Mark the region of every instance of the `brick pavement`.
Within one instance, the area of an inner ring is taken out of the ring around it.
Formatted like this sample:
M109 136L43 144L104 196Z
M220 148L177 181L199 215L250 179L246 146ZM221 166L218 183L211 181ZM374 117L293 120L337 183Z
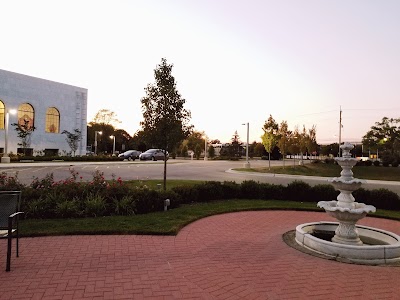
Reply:
M183 229L176 237L124 235L100 236L80 236L25 238L21 240L20 258L12 258L11 272L5 273L5 240L0 240L0 299L279 299L400 299L400 267L366 266L347 264L316 258L289 247L282 241L282 234L301 223L316 221L332 221L325 213L282 211L260 211L225 214L209 217L193 223ZM400 235L400 221L366 218L360 224L382 228Z

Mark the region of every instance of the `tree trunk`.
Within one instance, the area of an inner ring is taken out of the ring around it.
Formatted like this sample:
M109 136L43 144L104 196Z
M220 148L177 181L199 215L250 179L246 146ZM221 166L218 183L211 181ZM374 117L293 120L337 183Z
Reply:
M269 171L270 169L270 152L268 152L269 156Z
M163 188L165 192L166 190L166 179L167 167L167 163L166 150L164 150L164 171L163 184Z

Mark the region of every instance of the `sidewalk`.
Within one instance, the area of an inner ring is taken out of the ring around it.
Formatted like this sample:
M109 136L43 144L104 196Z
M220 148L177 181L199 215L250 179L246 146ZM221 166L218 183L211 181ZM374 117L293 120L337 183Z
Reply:
M149 236L127 235L99 236L75 236L28 238L21 239L20 258L12 257L11 272L5 273L5 258L6 240L0 240L0 299L227 299L400 299L400 267L368 266L341 263L310 256L287 246L282 239L282 233L295 229L296 225L307 222L332 219L325 213L284 211L259 211L224 214L201 219L182 229L177 236ZM359 222L364 225L377 227L400 234L400 222L368 217Z

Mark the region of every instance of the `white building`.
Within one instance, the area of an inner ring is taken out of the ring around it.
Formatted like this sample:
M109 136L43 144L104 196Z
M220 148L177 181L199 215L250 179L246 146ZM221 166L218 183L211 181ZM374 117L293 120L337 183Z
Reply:
M14 153L22 152L21 145L17 145L22 142L12 123L25 124L36 127L32 133L30 146L28 151L34 155L42 151L49 154L70 153L71 150L66 140L66 135L61 133L65 130L74 133L76 128L82 133L82 137L75 155L82 155L86 153L87 130L87 89L50 81L7 71L0 70L0 152L4 152L5 142L6 113L15 110L16 114L9 113L8 136L7 151Z

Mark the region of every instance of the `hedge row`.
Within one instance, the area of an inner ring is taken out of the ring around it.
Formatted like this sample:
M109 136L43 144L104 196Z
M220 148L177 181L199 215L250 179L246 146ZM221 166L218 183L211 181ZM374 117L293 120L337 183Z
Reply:
M27 218L54 218L93 217L111 215L126 215L141 214L163 210L165 198L171 200L171 209L183 204L201 202L207 202L226 199L264 199L287 200L305 202L327 201L336 199L339 192L334 190L333 186L327 184L311 186L301 181L294 181L286 186L252 181L245 181L241 183L211 181L191 186L184 186L176 187L167 192L149 189L144 185L132 188L123 183L120 178L109 181L105 181L102 173L98 172L94 173L92 182L79 182L78 173L71 171L71 179L55 182L51 173L41 180L36 179L28 186L21 185L15 177L7 177L4 173L0 175L0 190L22 190L22 203L21 208ZM370 190L360 189L352 193L357 201L372 205L381 209L400 210L400 199L397 194L386 189Z

